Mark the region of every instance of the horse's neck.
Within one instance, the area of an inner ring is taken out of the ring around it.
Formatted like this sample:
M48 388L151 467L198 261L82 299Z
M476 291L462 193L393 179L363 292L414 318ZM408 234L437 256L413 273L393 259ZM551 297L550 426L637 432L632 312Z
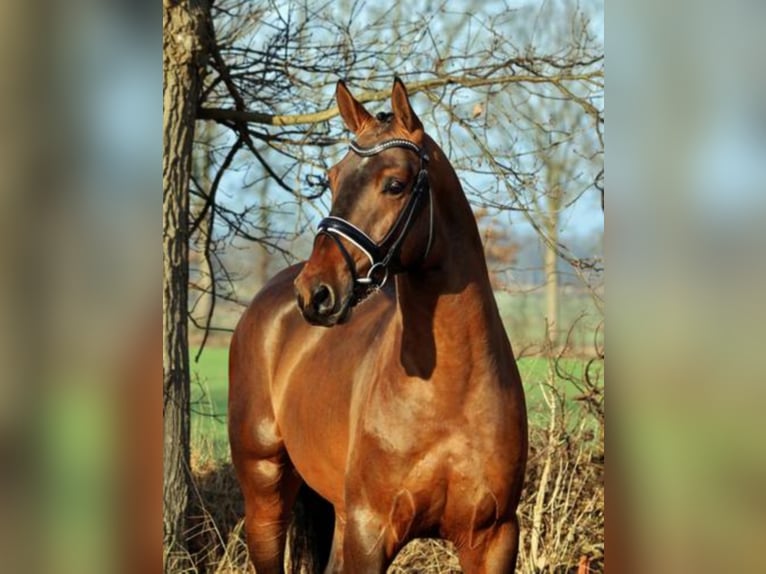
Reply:
M418 279L413 276L403 277L397 281L397 319L401 329L401 338L399 352L403 364L410 375L428 378L436 371L441 370L458 377L473 370L475 365L489 360L497 364L497 354L504 351L504 337L494 298L487 282L480 277L467 277L459 283L437 276L447 270L428 272Z
M476 365L492 365L496 368L502 367L509 349L489 280L482 245L473 214L451 167L448 173L451 197L449 202L440 201L436 219L436 241L434 249L437 260L428 270L397 276L397 318L402 334L399 351L401 360L408 374L428 378L435 373L444 372L455 378L466 378L471 373L476 373ZM444 190L434 190L434 197L446 199Z

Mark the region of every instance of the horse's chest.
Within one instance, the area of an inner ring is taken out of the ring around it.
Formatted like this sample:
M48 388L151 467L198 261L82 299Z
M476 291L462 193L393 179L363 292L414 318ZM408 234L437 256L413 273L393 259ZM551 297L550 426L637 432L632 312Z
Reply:
M375 462L376 468L385 468L386 480L407 484L416 489L420 483L430 485L442 482L458 468L482 468L493 455L493 444L499 433L493 422L485 419L499 420L495 414L489 417L478 406L474 407L469 398L462 400L447 399L436 392L413 392L411 396L381 396L362 412L359 422L360 432L356 433L353 448L361 452L367 453L366 460Z
M348 476L367 493L365 497L382 516L389 516L390 528L399 533L409 531L413 535L453 529L491 523L501 514L506 498L504 494L505 486L509 481L506 468L484 445L488 442L486 437L454 428L448 420L441 429L410 429L409 433L390 433L387 437L378 434L365 437L369 442L360 446L359 452L365 452Z
M466 384L464 388L444 383L454 383L455 379L446 381L410 379L398 384L382 384L374 386L357 412L357 439L374 444L376 450L396 456L413 456L421 453L447 441L467 444L467 450L482 448L486 441L503 434L509 415L505 397L498 393L493 393L477 384Z
M352 449L361 455L352 459L351 473L360 478L369 492L387 493L380 497L381 513L389 503L393 505L390 512L396 514L403 500L412 501L413 512L422 517L424 525L457 524L466 521L480 523L494 518L506 502L502 493L509 482L516 456L512 453L498 452L498 444L513 444L513 429L502 397L496 396L491 400L477 392L457 397L434 392L430 389L413 387L393 393L382 392L367 403L368 407L361 411Z

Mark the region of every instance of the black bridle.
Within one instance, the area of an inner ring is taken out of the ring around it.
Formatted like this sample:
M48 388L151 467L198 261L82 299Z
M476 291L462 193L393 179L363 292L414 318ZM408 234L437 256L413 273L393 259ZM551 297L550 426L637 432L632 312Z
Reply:
M317 236L324 234L332 238L341 252L354 282L354 300L351 304L356 304L372 292L383 287L391 273L405 271L396 259L403 242L412 227L424 197L428 194L429 210L429 230L428 241L421 261L425 260L430 252L433 236L433 203L427 169L428 157L424 149L411 141L403 139L390 139L368 148L361 147L352 141L349 148L360 157L369 157L391 148L397 147L411 150L417 154L420 160L420 168L407 203L401 211L391 227L380 242L376 242L366 233L343 218L330 215L319 222ZM365 277L359 277L354 261L340 238L345 239L359 249L369 260L371 265Z

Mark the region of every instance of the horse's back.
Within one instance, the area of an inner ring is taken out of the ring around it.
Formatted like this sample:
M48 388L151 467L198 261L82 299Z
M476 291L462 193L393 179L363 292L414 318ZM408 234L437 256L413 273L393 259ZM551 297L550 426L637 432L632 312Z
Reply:
M285 448L298 472L326 499L337 499L341 492L335 492L342 483L336 475L343 473L348 446L349 415L353 391L364 383L364 372L374 359L376 342L394 315L393 293L381 292L355 309L352 322L330 328L309 325L301 316L295 301L292 281L302 268L302 263L283 270L262 288L243 315L232 337L229 362L229 425L233 456L238 449L260 458L274 456Z

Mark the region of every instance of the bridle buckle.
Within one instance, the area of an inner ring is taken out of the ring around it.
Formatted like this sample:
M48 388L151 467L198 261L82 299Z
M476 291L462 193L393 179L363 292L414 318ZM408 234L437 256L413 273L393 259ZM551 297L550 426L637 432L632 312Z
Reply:
M358 280L361 283L366 284L371 286L377 290L381 289L386 283L389 276L389 266L380 261L373 264L368 271L366 277Z

